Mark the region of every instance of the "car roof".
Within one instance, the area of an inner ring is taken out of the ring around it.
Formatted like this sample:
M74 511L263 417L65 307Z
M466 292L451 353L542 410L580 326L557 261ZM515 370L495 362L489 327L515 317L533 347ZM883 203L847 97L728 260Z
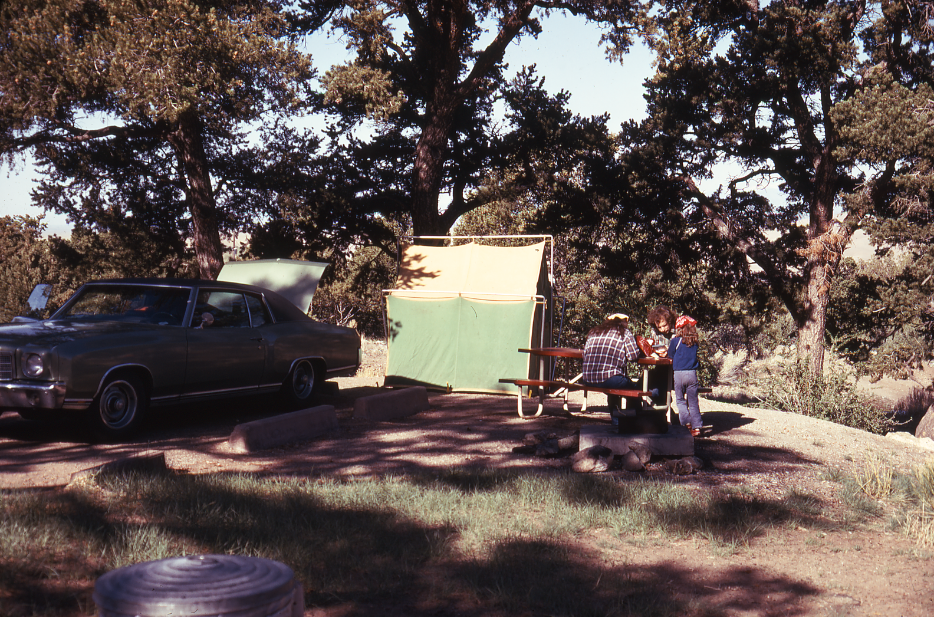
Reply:
M100 284L110 285L115 284L150 286L195 287L209 289L231 289L252 292L262 294L273 313L273 317L277 322L286 321L297 321L305 319L310 319L305 312L274 291L261 287L246 284L202 279L140 278L122 278L118 279L101 279L89 281L84 286Z

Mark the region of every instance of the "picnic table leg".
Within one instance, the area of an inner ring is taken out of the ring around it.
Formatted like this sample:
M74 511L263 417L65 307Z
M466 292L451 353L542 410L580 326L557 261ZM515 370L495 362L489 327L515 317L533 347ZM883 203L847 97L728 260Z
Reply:
M519 417L524 419L536 417L540 416L543 410L543 405L542 400L540 397L537 412L533 415L528 415L524 414L523 406L522 393L522 386L518 386L517 401L517 409Z

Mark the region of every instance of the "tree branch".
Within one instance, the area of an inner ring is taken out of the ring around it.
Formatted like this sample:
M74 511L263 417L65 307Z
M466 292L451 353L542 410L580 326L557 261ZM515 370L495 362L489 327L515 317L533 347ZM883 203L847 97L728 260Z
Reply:
M38 132L26 137L11 140L11 147L17 150L21 150L42 144L59 143L82 143L106 137L119 136L131 138L148 137L160 137L167 134L167 127L163 126L148 127L132 126L128 127L113 125L91 130L87 130L59 122L54 128ZM68 132L64 135L53 131L57 129Z
M478 56L471 71L461 84L459 88L459 96L463 98L478 87L483 78L487 76L495 65L503 59L506 49L510 43L529 22L529 16L536 5L535 0L525 0L516 4L516 8L508 16L504 16L501 28L494 39Z
M792 316L797 320L799 311L793 293L786 287L784 274L776 265L769 255L764 252L747 238L738 234L735 227L718 203L701 191L691 177L683 177L682 180L688 188L689 196L696 199L704 213L713 225L722 239L726 241L750 259L761 268L772 290L788 309Z

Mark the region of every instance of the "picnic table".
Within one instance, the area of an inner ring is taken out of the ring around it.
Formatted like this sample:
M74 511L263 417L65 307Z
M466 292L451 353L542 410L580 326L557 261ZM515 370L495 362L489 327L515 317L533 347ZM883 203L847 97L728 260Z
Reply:
M631 398L639 398L643 405L658 411L667 411L671 408L673 383L672 361L668 358L652 357L638 358L637 363L643 368L642 390L624 390L603 388L581 384L582 372L567 381L549 379L546 373L549 358L560 358L583 361L583 349L563 347L541 347L539 348L519 348L519 352L531 354L539 358L539 379L500 379L504 383L513 383L518 387L517 408L520 417L537 417L542 413L545 397L564 396L564 410L568 409L567 403L568 395L571 390L579 390L584 392L583 412L587 410L587 394L591 391ZM535 416L525 416L522 406L522 387L537 388L539 395L539 403ZM660 392L656 400L650 394L651 389L656 389ZM665 392L662 403L661 392Z

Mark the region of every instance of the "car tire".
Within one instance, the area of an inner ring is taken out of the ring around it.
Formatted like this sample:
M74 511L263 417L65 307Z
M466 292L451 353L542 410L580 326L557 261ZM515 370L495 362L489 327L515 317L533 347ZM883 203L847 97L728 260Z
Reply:
M313 399L318 387L318 383L314 366L310 361L303 360L296 363L283 385L283 394L287 403L291 406L297 408L307 407Z
M149 394L142 379L130 373L108 377L89 410L92 428L97 435L108 441L129 435L138 430L149 407Z

